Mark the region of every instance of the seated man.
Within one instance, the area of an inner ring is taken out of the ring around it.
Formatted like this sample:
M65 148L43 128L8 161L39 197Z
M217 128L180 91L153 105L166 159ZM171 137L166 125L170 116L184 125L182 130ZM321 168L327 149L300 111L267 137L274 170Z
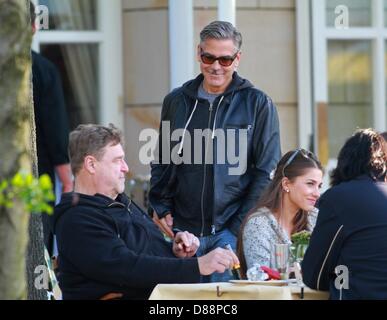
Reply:
M199 258L193 257L199 246L199 239L187 232L178 232L175 236L173 243L167 242L151 219L132 201L124 193L125 175L128 171L121 142L121 134L112 124L108 127L90 124L78 126L70 135L69 148L70 163L75 179L74 192L64 194L61 201L55 209L54 220L54 229L58 241L59 259L59 282L64 299L97 299L110 293L116 293L127 299L146 299L157 283L185 283L200 282L200 275L209 275L215 272L222 272L239 262L235 254L228 250L218 248Z

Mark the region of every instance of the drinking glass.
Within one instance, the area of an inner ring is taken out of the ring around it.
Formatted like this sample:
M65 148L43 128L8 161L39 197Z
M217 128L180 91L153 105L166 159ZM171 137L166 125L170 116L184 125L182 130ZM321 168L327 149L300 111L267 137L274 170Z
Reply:
M276 269L281 275L281 279L287 279L288 277L289 266L290 250L290 246L289 244L279 243L275 243L273 249L274 256L273 259L273 263L272 267Z

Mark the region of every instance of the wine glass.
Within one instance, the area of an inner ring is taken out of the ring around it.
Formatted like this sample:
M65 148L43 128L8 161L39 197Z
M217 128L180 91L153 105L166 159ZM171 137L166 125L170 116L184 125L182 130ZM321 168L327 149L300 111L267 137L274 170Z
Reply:
M306 251L308 247L308 244L298 244L295 249L295 255L294 270L297 281L297 286L300 287L301 293L301 299L305 298L304 297L304 286L305 286L303 282L301 268L301 263L304 257Z
M306 251L308 247L308 245L306 244L298 244L296 248L295 259L296 262L301 263L304 257Z

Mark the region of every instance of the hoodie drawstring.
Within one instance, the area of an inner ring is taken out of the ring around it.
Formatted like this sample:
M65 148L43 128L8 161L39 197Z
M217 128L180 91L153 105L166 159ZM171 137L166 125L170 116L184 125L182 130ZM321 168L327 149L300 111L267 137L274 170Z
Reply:
M185 137L186 132L189 125L192 119L193 115L196 110L198 103L198 99L196 99L195 104L193 110L190 115L188 119L184 128L183 133L182 140L181 140L178 152L179 157L180 156L183 148ZM218 103L214 119L212 133L212 141L215 137L215 129L218 111L221 104L224 98L224 96L222 96Z
M185 136L185 134L187 130L187 128L192 119L194 113L197 107L198 103L198 99L197 98L193 109L193 110L190 115L186 124L183 131L182 142L181 140L178 152L179 157L180 156L183 148Z
M215 115L214 120L212 134L212 140L214 140L215 136L215 128L217 116L220 105L222 102L224 98L224 96L222 96L218 104Z

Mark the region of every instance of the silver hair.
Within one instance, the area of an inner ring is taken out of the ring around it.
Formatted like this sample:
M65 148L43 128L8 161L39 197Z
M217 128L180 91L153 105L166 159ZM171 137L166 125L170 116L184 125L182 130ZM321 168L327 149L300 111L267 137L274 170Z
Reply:
M234 43L237 50L240 50L242 43L242 36L240 32L229 22L223 21L213 21L205 27L203 29L200 33L200 39L201 43L205 42L207 39L211 39L226 40L231 39Z

